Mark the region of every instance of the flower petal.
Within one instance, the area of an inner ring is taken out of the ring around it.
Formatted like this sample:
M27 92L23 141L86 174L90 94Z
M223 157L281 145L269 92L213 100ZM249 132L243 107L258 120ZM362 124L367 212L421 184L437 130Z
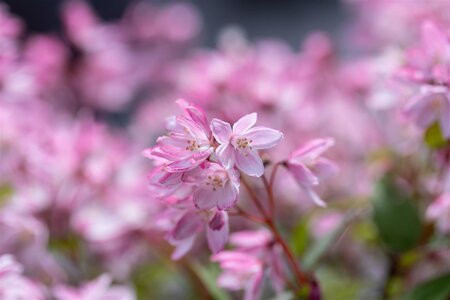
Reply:
M246 286L244 294L244 300L257 300L261 298L263 278L263 272L259 272L253 276Z
M249 129L253 126L254 126L257 120L257 113L250 113L240 118L233 126L233 133L235 134L239 134L243 133Z
M271 148L277 145L283 137L283 135L280 131L273 129L261 126L256 127L252 128L246 132L244 136L251 141L251 147L256 150L261 149L266 149Z
M421 93L411 98L411 99L405 107L404 112L408 118L409 118L420 128L424 129L431 125L435 121L437 117L437 110L433 106L434 98L442 97L442 94L438 94L428 93L425 94Z
M200 215L193 211L188 211L185 215L184 214L174 227L172 234L174 240L182 240L190 237L199 231L204 223Z
M311 170L316 177L320 180L328 178L338 173L339 169L337 165L333 162L332 161L325 158L318 158L315 163L312 167Z
M196 236L197 235L192 235L192 236L188 238L178 242L175 246L176 247L174 251L171 256L172 261L173 260L177 260L183 257L192 247L194 243Z
M261 159L256 151L251 150L244 153L240 151L235 151L236 164L239 169L246 174L250 176L254 176L259 177L264 174L264 167L263 163Z
M303 164L294 162L289 162L287 166L288 169L294 177L299 184L306 187L318 185L319 184L319 180L318 179L312 171Z
M213 191L210 187L203 186L200 186L194 191L193 195L193 199L195 206L199 209L209 209L214 208L217 204L217 191Z
M234 149L231 144L226 143L228 144L222 144L216 149L216 153L217 157L222 164L226 169L230 169L234 165L235 159L234 153Z
M228 239L229 234L229 230L228 217L227 213L223 211L221 211L217 213L220 214L223 223L220 227L220 228L216 230L212 228L210 227L212 226L207 226L207 237L208 245L213 254L220 252L224 247Z
M440 124L442 133L444 137L444 138L449 139L450 137L450 99L448 98L446 98L441 112L440 119Z
M302 161L302 162L311 161L315 159L332 146L334 145L334 138L318 138L308 142L303 146L299 149L291 154L291 159Z
M217 190L218 194L217 195L217 208L220 209L227 209L231 207L236 203L238 196L238 189L230 181L222 188Z
M308 187L304 187L302 188L310 200L314 202L317 205L321 207L326 207L327 205L315 192L312 188Z
M214 138L221 144L229 143L229 142L231 138L232 132L230 124L219 119L213 119L210 125Z

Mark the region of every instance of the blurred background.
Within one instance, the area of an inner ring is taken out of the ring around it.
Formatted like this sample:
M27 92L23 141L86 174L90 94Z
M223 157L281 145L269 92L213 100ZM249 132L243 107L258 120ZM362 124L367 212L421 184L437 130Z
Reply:
M214 46L219 32L226 26L235 25L243 28L251 40L268 37L282 39L296 48L308 33L318 30L327 32L334 37L338 37L344 21L348 16L341 2L336 0L323 1L305 0L219 0L215 1L203 0L183 1L192 3L198 10L205 25L203 28L200 39L201 44L205 46ZM9 0L5 1L9 6L12 12L22 17L26 21L28 30L38 32L46 32L60 29L59 8L63 0L53 0L31 1L25 0ZM126 7L136 1L128 0L89 0L91 4L102 18L106 20L116 20L122 15ZM152 3L177 3L181 1L152 1Z

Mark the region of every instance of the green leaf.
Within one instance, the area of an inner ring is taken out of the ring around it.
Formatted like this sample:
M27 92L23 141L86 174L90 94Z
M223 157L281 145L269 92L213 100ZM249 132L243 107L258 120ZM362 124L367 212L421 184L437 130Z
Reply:
M307 219L302 219L294 228L291 237L290 242L291 248L296 256L301 256L305 251L308 245L310 239L308 227L308 223Z
M193 264L193 268L199 277L207 288L210 294L217 300L231 300L229 294L222 289L217 286L216 280L218 275L220 271L217 265L204 266L198 263Z
M414 247L419 240L422 230L422 222L417 209L412 200L400 187L396 186L391 176L386 176L378 182L373 199L373 205L374 209L373 218L375 224L378 230L378 234L389 249L394 252L404 252Z
M447 300L450 296L450 273L445 274L445 275L432 279L421 284L416 287L400 300Z
M337 268L326 267L322 268L322 267L317 270L316 274L318 281L319 281L323 299L341 300L358 299L367 299L361 297L363 292L364 282L357 278L351 277L347 274Z
M440 125L436 122L429 127L424 134L424 140L427 145L431 148L433 149L437 149L441 148L445 146L449 143L443 136L442 131Z
M0 187L0 207L7 202L7 199L13 195L14 191L12 187L10 185L6 184L1 184Z
M311 270L315 266L330 247L336 240L341 234L344 230L348 223L355 215L353 212L345 217L343 221L332 231L327 234L315 243L306 253L302 265L305 270Z

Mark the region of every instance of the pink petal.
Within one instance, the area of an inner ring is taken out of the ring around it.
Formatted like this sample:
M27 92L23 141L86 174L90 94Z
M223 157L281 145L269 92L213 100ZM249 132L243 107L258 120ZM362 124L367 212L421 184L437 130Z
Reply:
M325 158L318 158L312 168L312 171L317 178L321 180L324 179L328 178L337 174L339 170L338 166L333 162Z
M222 189L218 189L217 192L219 192L217 195L217 208L220 209L227 209L233 206L237 202L238 194L238 189L229 181Z
M236 164L239 169L246 174L250 176L254 176L259 177L263 175L264 173L264 167L263 163L261 159L256 151L251 150L245 153L245 154L239 151L235 151L235 154Z
M309 168L307 168L304 164L295 162L293 163L288 163L288 169L294 177L299 184L306 187L311 186L318 185L319 181L317 177L313 174Z
M441 112L440 121L441 130L444 137L444 138L449 139L450 137L450 99L448 98L446 98Z
M207 123L206 115L205 114L202 110L186 101L184 99L180 99L175 102L180 106L178 107L182 108L189 115L194 122L200 125L204 128L202 129L208 130Z
M423 23L422 28L422 39L428 53L431 56L430 59L440 59L444 58L447 54L446 52L448 48L448 40L446 34L437 27L433 22L428 21Z
M174 231L173 229L172 235L175 240L182 240L190 237L199 231L204 224L204 222L200 214L199 214L194 211L188 211L178 222L175 226Z
M207 226L207 237L208 245L213 254L220 252L224 247L228 239L229 233L228 217L226 213L226 212L221 211L220 214L222 215L223 223L220 229L216 230L212 229L211 226Z
M334 139L332 138L318 138L320 139L315 139L310 141L298 150L291 154L291 159L312 160L316 159L318 157L324 152L332 146L334 145Z
M430 93L425 94L421 93L421 94L414 96L406 106L404 111L407 116L408 117L413 120L416 125L421 128L425 128L431 125L435 121L437 117L437 113L432 104L433 98L436 97L443 96L438 94L428 94Z
M304 187L302 188L310 200L312 201L317 205L321 207L326 207L327 205L314 191L312 188L308 187Z
M211 154L213 150L212 148L206 151L198 152L199 153L194 153L190 156L186 158L181 160L175 161L166 165L166 168L168 172L174 173L181 172L185 172L189 170L191 170L199 165L208 158Z
M211 122L211 128L214 138L221 144L229 143L232 133L230 124L221 120L217 119L213 119Z
M251 140L251 147L256 150L261 149L266 149L271 148L277 145L283 137L283 134L279 131L269 128L260 126L249 129L245 134L245 137Z
M193 199L195 206L199 209L210 209L217 206L217 198L218 190L214 191L209 187L207 186L200 186L195 190L193 195Z
M217 146L216 153L217 157L222 164L226 169L230 169L234 164L235 159L234 158L234 149L231 144L226 143L228 144L221 144L218 148Z
M186 254L189 252L193 245L196 237L196 235L192 235L192 236L188 238L178 242L174 251L171 256L172 260L177 260L181 258Z
M262 291L263 276L263 272L259 272L250 280L245 289L244 296L243 300L256 300L260 299Z
M253 126L254 126L257 120L257 113L250 113L240 118L233 126L233 133L237 135L241 134L249 129Z

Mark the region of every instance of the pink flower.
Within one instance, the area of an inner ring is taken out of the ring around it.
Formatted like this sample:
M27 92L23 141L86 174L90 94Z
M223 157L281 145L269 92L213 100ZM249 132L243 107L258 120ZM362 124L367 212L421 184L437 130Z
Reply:
M248 230L236 232L230 235L230 244L236 248L236 250L253 255L265 262L263 266L267 271L271 284L277 292L282 292L286 285L286 278L285 274L286 270L281 247L279 244L274 243L274 239L271 233L266 229L262 229L258 230Z
M104 274L94 280L89 282L78 288L74 288L66 286L61 285L54 288L54 295L57 300L103 300L107 299L114 300L131 300L135 299L133 291L127 287L121 286L111 286L112 280L109 275Z
M419 128L425 129L435 122L439 122L443 136L446 138L450 138L450 95L447 88L440 86L424 86L421 90L420 94L414 96L410 101L405 108L405 113Z
M245 289L243 300L255 300L260 298L262 290L263 272L263 264L261 260L250 254L240 251L223 251L211 257L213 261L218 262L223 270L218 279L218 285L226 289L233 290L238 290Z
M273 129L261 126L253 127L256 123L257 117L257 113L251 113L240 118L231 128L230 124L218 119L213 119L211 123L211 129L216 140L219 142L220 146L216 149L216 153L219 159L226 168L230 168L235 164L240 170L248 175L259 177L263 175L264 171L263 163L256 150L267 149L275 147L284 135L280 132Z
M209 157L213 151L210 141L211 133L207 124L206 117L201 110L183 100L178 100L177 103L184 111L185 115L179 115L170 119L166 127L170 131L169 135L158 138L156 147L149 149L150 154L156 157L164 158L169 162L165 164L166 170L171 173L188 171L193 169L199 165Z
M450 78L450 71L449 67L450 59L450 43L446 32L442 30L434 23L430 21L425 21L421 27L421 38L419 47L411 48L407 54L407 65L400 70L400 75L402 75L409 81L422 83L448 83Z
M201 232L206 224L206 229L208 245L210 249L213 253L217 253L223 249L228 239L229 233L228 216L227 212L219 210L202 211L196 210L188 210L179 220L170 234L168 238L170 243L176 247L175 251L172 255L172 259L179 259L189 251L193 245L196 236Z
M238 198L239 190L239 173L234 169L225 169L219 163L206 162L199 167L199 179L193 195L193 200L196 207L200 209L210 209L216 207L221 210L230 208L235 204Z
M436 199L428 208L426 212L426 215L429 220L435 221L437 226L438 230L444 234L450 233L450 193L445 193Z
M317 186L320 180L328 177L337 173L337 167L334 163L327 159L320 157L327 149L334 145L334 140L330 138L324 138L320 139L314 139L299 149L292 153L286 164L287 168L311 200L319 206L326 206L325 202L314 192L313 187Z
M27 299L42 300L46 299L43 287L39 285L27 278L22 274L23 268L15 259L12 255L6 254L1 256L0 257L0 299Z

